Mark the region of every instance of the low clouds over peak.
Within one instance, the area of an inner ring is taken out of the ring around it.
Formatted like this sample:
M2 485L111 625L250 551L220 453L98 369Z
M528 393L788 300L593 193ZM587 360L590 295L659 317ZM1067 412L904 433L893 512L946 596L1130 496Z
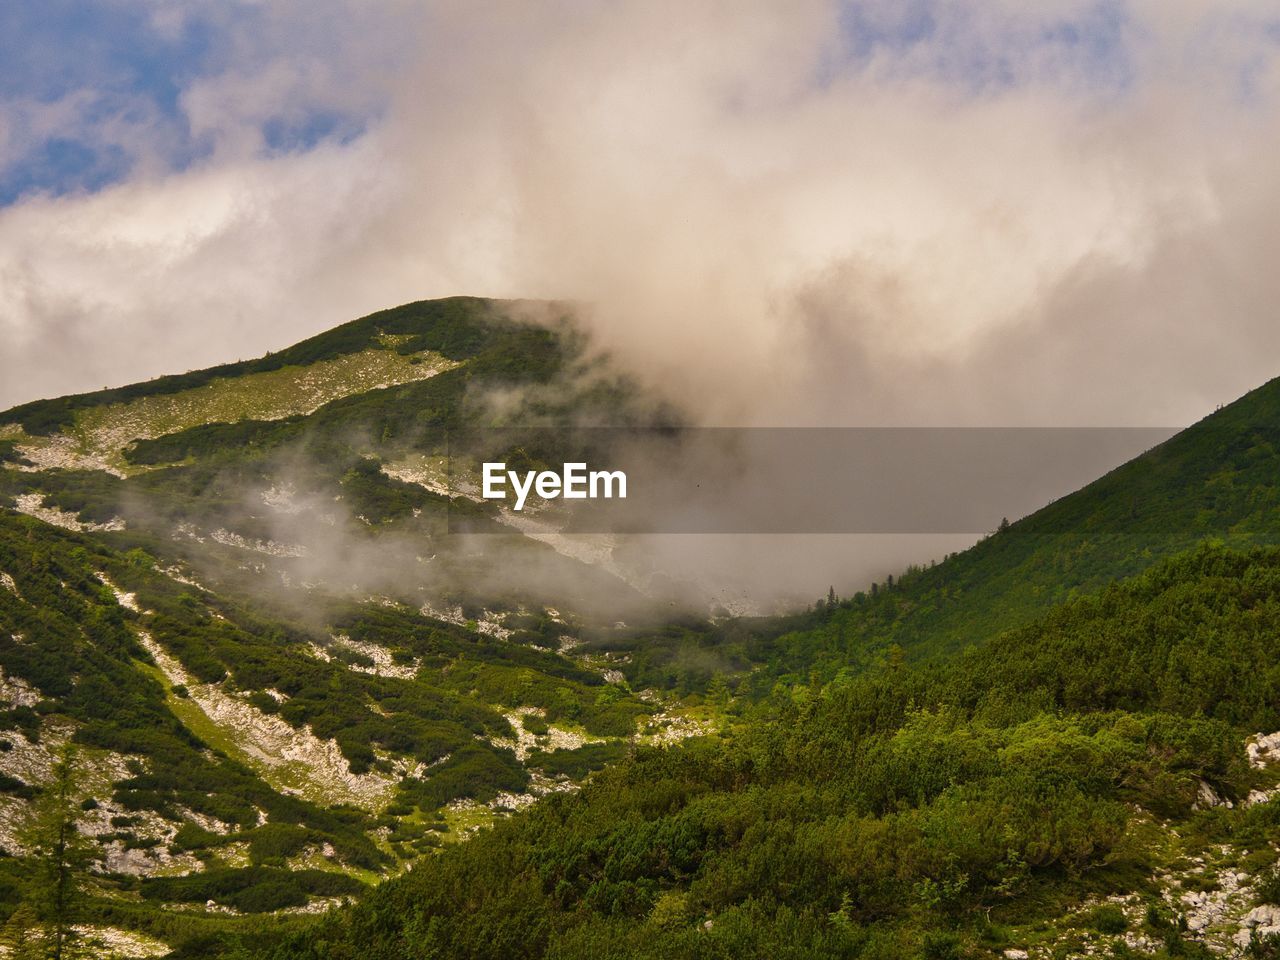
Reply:
M575 299L606 349L712 422L1180 423L1280 372L1280 282L1267 254L1280 246L1280 3L1117 3L956 3L646 4L194 4L178 16L161 4L119 0L98 5L111 30L85 28L52 57L79 64L58 83L40 81L40 63L11 63L0 86L0 280L0 405L258 354L387 304L454 293ZM11 38L36 29L17 18Z

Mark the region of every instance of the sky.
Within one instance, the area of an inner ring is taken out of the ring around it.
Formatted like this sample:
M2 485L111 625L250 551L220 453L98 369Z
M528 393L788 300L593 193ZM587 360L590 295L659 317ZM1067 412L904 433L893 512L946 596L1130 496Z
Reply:
M0 6L0 406L256 356L373 310L420 298L462 294L575 300L603 350L708 423L1181 425L1280 373L1280 0L1134 0L1130 2L905 0L474 3L391 0L53 0Z

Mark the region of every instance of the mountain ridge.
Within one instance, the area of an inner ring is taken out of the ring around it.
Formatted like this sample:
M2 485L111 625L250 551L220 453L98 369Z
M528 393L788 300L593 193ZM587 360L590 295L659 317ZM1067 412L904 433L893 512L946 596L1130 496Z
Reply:
M1244 738L1278 725L1273 623L1279 507L1280 380L1273 380L1149 452L941 563L783 618L703 618L656 603L609 572L523 536L452 537L442 521L452 509L488 525L498 516L438 483L440 442L452 424L669 421L674 414L592 353L570 325L526 326L492 301L457 298L383 310L268 357L130 387L23 405L1 415L0 518L0 789L11 856L0 859L0 903L11 921L39 878L39 861L23 841L67 744L99 772L76 786L87 807L71 816L97 845L96 866L82 873L83 914L100 936L115 923L191 955L398 957L410 949L446 956L711 955L791 955L978 956L1079 942L1069 923L1032 937L1048 901L1072 915L1095 893L1138 898L1119 912L1137 956L1235 943L1243 900L1263 889L1279 840L1265 799L1275 773L1245 761ZM1244 864L1216 926L1198 939L1177 923L1193 913L1176 886L1193 873L1164 848L1203 858L1207 836L1234 852L1211 857L1222 876ZM969 802L1017 832L996 863L959 838L967 830L995 842L963 809ZM353 896L370 904L312 929L305 915ZM434 868L366 895L365 885L402 872L426 856ZM1004 932L960 919L976 908L1003 914ZM901 867L887 871L878 853L905 837ZM339 931L349 921L378 945L371 955ZM1039 772L1051 790L1017 772L1040 751ZM1021 799L1041 803L1047 837ZM1142 689L1160 662L1159 696ZM345 369L336 386L307 381ZM922 846L914 831L952 839Z

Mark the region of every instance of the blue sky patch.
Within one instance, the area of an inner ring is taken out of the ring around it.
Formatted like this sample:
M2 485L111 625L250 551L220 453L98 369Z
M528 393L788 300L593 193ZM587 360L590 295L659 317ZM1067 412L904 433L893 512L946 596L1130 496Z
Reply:
M189 15L175 32L156 30L144 5L108 0L46 0L38 4L0 4L0 113L11 130L7 153L0 161L0 205L8 205L33 194L61 195L101 189L128 178L141 154L164 169L178 172L210 156L213 145L209 137L193 136L180 97L193 82L226 70L231 44L224 25ZM343 143L362 133L369 117L351 116L320 104L296 117L265 120L261 131L265 152L307 150L331 138ZM229 2L218 11L241 31L252 31L259 9Z

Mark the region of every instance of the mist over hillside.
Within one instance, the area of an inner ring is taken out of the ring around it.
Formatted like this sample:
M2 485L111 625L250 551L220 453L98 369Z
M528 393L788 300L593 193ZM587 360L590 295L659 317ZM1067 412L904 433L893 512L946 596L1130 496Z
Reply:
M1275 0L843 0L457 4L432 0L57 0L0 6L0 960L1264 960L1280 957L1280 287L1280 7Z
M14 929L45 929L20 907L39 900L44 829L69 822L86 842L75 863L77 913L97 942L214 956L263 934L289 957L313 936L298 917L335 906L426 857L486 872L498 843L524 844L525 807L562 811L566 831L599 811L600 791L680 770L683 740L717 769L799 748L770 742L763 731L798 723L819 753L843 711L859 711L848 684L880 683L896 707L868 729L905 737L917 722L903 703L931 704L948 736L995 737L988 749L1019 752L1037 732L1062 683L1074 690L1066 653L1025 669L1066 671L1014 704L994 696L951 718L953 683L982 684L994 667L964 652L993 643L1016 658L1028 633L1076 616L1124 624L1126 615L1079 599L1155 567L1210 597L1216 563L1238 568L1240 616L1270 599L1269 554L1203 553L1208 537L1239 551L1275 542L1277 389L1274 381L1073 493L974 541L964 534L939 564L917 551L939 536L858 537L879 566L827 590L804 579L868 561L837 536L824 557L809 537L588 534L562 532L573 516L545 507L530 520L476 492L475 455L534 465L609 452L605 441L656 427L681 450L680 409L640 388L584 339L567 311L457 297L384 310L259 360L17 407L1 415L0 678L4 697L4 868ZM1149 770L1135 753L1113 775L1156 778L1113 794L1078 783L1092 809L1072 852L1041 857L1015 844L1022 884L1050 884L1057 870L1103 876L1121 832L1120 800L1181 824L1198 809L1271 787L1267 765L1243 766L1243 736L1265 734L1275 702L1266 680L1232 714L1208 678L1247 641L1255 673L1268 655L1265 628L1197 625L1232 637L1220 655L1177 646L1150 655L1168 677L1159 705L1133 691L1104 702L1061 701L1078 718L1050 736L1105 735L1094 716L1124 708L1149 728L1146 750L1179 758ZM774 924L708 893L724 881L693 879L720 842L702 833L677 874L636 874L604 942L630 941L635 912L674 910L668 932L700 916L739 916L743 936L767 943ZM952 905L899 916L865 892L795 916L807 939L852 951L863 939L812 927L835 915L899 938L966 902L992 905L973 864L965 882L926 866L912 883L952 883ZM1231 943L1262 862L1252 863L1219 918L1187 942ZM462 946L442 905L438 942L461 956L512 956L501 936ZM555 926L574 899L602 910L591 885L544 909ZM883 788L912 798L911 775L899 770ZM803 599L759 616L787 594L786 565ZM538 957L552 942L526 929L517 939ZM376 906L407 888L433 898L420 884L370 894ZM743 895L791 901L753 880ZM1215 717L1203 730L1160 715ZM487 446L458 454L477 427ZM776 547L787 540L805 559L796 564ZM1015 896L1010 923L1032 909ZM506 896L496 879L480 897ZM395 925L386 935L422 944ZM864 815L890 816L879 800Z

